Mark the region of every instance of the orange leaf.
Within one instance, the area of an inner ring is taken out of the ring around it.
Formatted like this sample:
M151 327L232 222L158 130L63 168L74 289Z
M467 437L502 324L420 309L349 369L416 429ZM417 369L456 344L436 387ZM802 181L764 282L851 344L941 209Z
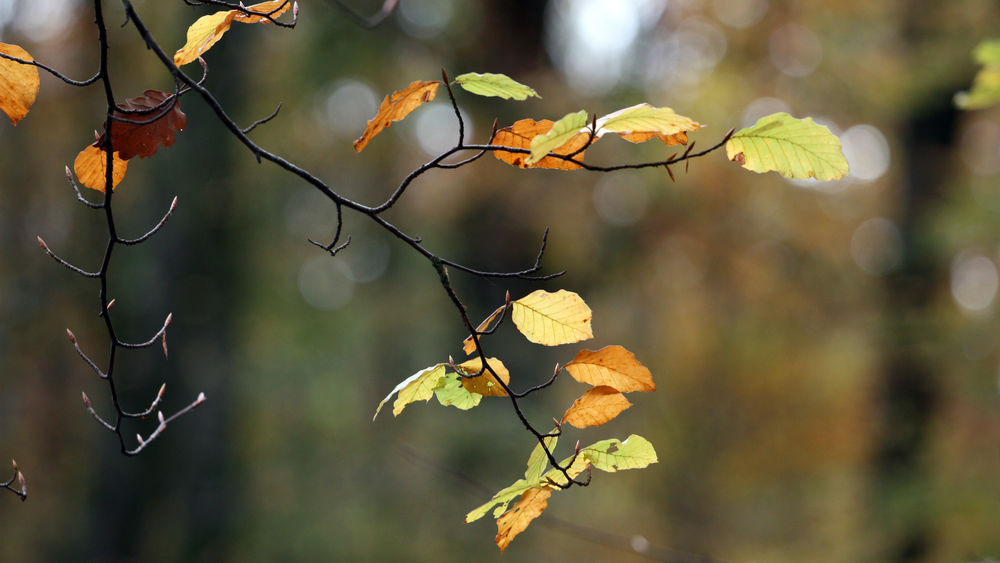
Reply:
M181 110L179 100L171 106L170 95L156 90L146 90L144 96L126 99L124 103L117 105L120 110L145 111L149 113L127 113L116 110L114 116L142 124L112 121L111 134L112 146L122 159L127 160L137 155L143 158L151 156L156 152L161 144L168 147L174 143L177 132L182 131L186 126L186 116Z
M419 106L434 99L440 82L415 81L403 90L395 92L383 100L376 115L368 121L366 129L361 137L354 142L354 148L358 152L365 148L372 138L396 121L401 120Z
M79 153L74 162L74 170L81 184L88 188L102 192L105 192L105 181L107 152L92 144ZM112 190L122 181L127 169L127 161L120 158L117 152L113 156L112 173L113 179Z
M187 39L185 45L174 54L174 65L181 66L196 60L216 43L229 28L238 11L228 10L204 16L195 21L187 30Z
M505 305L498 308L483 321L480 324L476 329L477 332L481 332L487 329L494 319L505 309L506 305ZM463 348L466 354L469 355L475 351L475 344L471 335L463 339Z
M633 405L617 390L608 386L599 386L591 389L575 401L573 405L565 412L562 422L567 422L578 428L583 428L602 425Z
M632 353L620 346L611 345L597 351L581 350L573 360L564 366L577 381L597 386L604 385L609 386L621 392L638 391L654 391L655 387L650 371L637 360Z
M688 140L687 132L681 132L670 135L665 135L660 133L650 132L644 132L640 133L616 133L624 139L634 143L641 143L649 140L653 138L658 138L664 143L668 145L686 145Z
M489 144L524 149L530 149L531 141L534 137L547 133L555 123L550 120L536 121L529 118L517 121L513 125L499 129L491 140ZM494 156L498 159L521 168L543 168L567 170L574 170L582 167L576 163L550 156L546 156L539 161L531 165L524 163L530 153L516 153L498 150L494 152ZM589 141L589 135L582 133L575 136L552 152L563 155L572 154L586 146ZM577 160L582 160L584 155L583 150L573 157Z
M485 372L481 375L473 378L462 378L461 382L465 390L485 396L507 396L507 393L502 386L498 384L495 377L490 372ZM510 378L509 372L500 360L493 358L488 358L487 363L505 384L509 384ZM456 366L467 375L478 373L482 368L482 359L478 357Z
M0 57L0 110L7 114L15 126L25 117L36 97L40 82L37 68L32 65L23 64L6 59ZM19 46L0 43L0 53L28 61L33 61L32 56Z
M234 21L245 23L262 23L266 24L280 16L292 7L292 0L273 0L245 7L248 11L265 14L268 14L268 17L250 15L234 10L235 14Z
M498 532L495 540L502 553L516 536L527 528L531 521L538 517L547 507L548 498L553 494L550 488L532 488L523 493L520 500L515 504L502 516L497 520Z

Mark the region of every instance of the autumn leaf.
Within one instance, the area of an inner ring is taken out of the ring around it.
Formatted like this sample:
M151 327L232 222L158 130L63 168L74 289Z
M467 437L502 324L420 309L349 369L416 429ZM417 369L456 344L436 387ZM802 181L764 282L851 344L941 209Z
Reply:
M547 120L536 121L532 119L522 119L507 127L498 130L489 144L514 148L529 149L534 138L547 133L552 129L554 122ZM570 170L580 169L580 165L570 161L552 156L546 156L537 162L527 163L529 154L497 150L493 155L498 159L520 168L540 168ZM589 135L585 133L579 133L561 146L552 151L556 154L569 155L581 150L589 141ZM575 155L574 159L582 161L585 153L581 151Z
M398 397L393 405L393 413L396 417L411 403L422 400L427 401L432 397L436 389L442 385L448 364L441 363L427 368L416 373L398 384L379 404L373 417L375 419L383 406L392 396L398 393Z
M106 160L108 153L92 144L79 153L74 162L74 171L81 184L86 187L101 192L105 192ZM112 164L113 189L120 183L126 172L128 163L115 151Z
M524 479L519 480L495 494L489 501L469 512L466 517L465 522L470 523L481 518L492 509L494 518L497 518L506 511L511 501L521 495L528 490L539 486L540 481L528 481Z
M246 7L248 11L265 14L271 14L267 18L255 15L248 15L238 10L221 11L199 18L188 28L185 45L174 54L174 65L182 66L196 60L213 46L230 28L232 22L249 23L268 23L288 10L294 4L289 0L275 0L261 3Z
M548 499L553 492L548 488L534 488L524 492L520 499L510 510L497 520L498 532L496 539L496 543L502 552L516 536L527 528L531 521L540 516L547 506Z
M174 95L154 90L146 90L143 96L127 99L124 103L118 104L114 116L131 122L112 120L111 129L111 141L113 147L123 160L128 160L137 155L143 158L153 156L161 144L166 147L173 146L177 133L186 127L186 115L181 111L179 99L175 102L170 98ZM144 113L128 113L137 111Z
M570 478L575 479L590 466L590 462L581 450L580 455L571 456L562 460L559 465L566 468L566 472ZM541 477L540 482L549 486L561 488L566 487L569 483L561 470L553 467Z
M542 443L538 443L531 453L527 462L527 467L524 478L529 483L539 481L550 461L543 448ZM544 443L549 452L553 452L558 442L558 435L553 435L543 438ZM548 434L555 434L558 429L554 429Z
M550 130L544 134L536 136L531 140L530 147L531 153L525 162L530 165L536 163L548 154L569 142L582 132L581 129L586 126L588 117L587 112L582 110L575 113L568 114L553 124Z
M364 149L371 139L394 122L401 120L420 105L432 101L435 97L439 82L415 81L403 90L394 92L383 100L375 116L368 121L366 129L360 138L354 142L354 148L358 152Z
M577 399L574 403L565 413L562 422L570 424L578 428L583 428L602 425L614 418L632 405L620 391L608 386L599 386L588 390L584 395Z
M552 293L541 290L536 291L513 302L511 317L518 330L531 342L549 346L571 343L592 338L591 321L592 314L590 309L578 294L564 290Z
M609 386L621 392L640 391L654 391L655 387L650 371L637 360L631 352L619 345L611 345L596 351L581 350L572 361L564 366L577 381L596 386Z
M7 114L15 126L22 119L26 116L36 97L40 82L38 70L35 66L20 63L0 57L0 110ZM27 61L34 61L33 57L20 46L0 43L0 53Z
M471 93L483 96L498 97L506 99L524 100L530 97L540 97L533 89L514 80L503 74L480 73L467 73L456 77L455 82Z
M239 11L235 10L234 21L242 23L261 23L266 24L277 18L289 10L293 4L292 0L272 0L246 7L247 11L259 14L267 14L267 17L256 15L249 15Z
M480 324L476 329L477 332L482 332L488 329L491 324L505 309L506 305L504 305L498 308L485 319ZM471 354L476 350L475 343L472 336L470 335L463 340L463 349L467 355Z
M481 375L473 378L461 377L461 384L468 391L484 396L507 396L507 393L490 372L486 371ZM505 384L509 384L510 376L508 371L501 361L495 358L488 358L487 363ZM459 370L466 375L479 373L482 368L482 359L477 357L458 365Z
M622 470L643 468L658 461L656 453L651 443L643 437L633 434L623 441L617 439L603 440L583 449L581 453L591 464L594 468L608 472L616 472Z
M698 130L702 126L689 118L676 114L672 109L667 107L657 108L645 103L616 111L597 120L597 137L602 136L606 133L614 133L629 141L636 143L644 142L654 138L658 138L667 145L687 144L687 132Z
M483 395L477 393L471 392L463 386L464 379L459 375L454 373L450 373L441 380L439 385L434 391L435 395L442 406L453 406L462 410L468 410L478 405L482 399Z
M983 65L974 78L971 90L957 93L954 98L955 105L960 109L971 110L986 108L1000 102L1000 39L991 39L981 42L973 51L973 56L977 63Z
M816 124L811 118L797 119L786 113L782 112L761 118L754 126L739 131L732 135L726 144L727 157L745 168L759 173L775 171L787 178L802 179L813 177L819 180L836 180L848 174L848 163L841 150L840 140L826 127Z

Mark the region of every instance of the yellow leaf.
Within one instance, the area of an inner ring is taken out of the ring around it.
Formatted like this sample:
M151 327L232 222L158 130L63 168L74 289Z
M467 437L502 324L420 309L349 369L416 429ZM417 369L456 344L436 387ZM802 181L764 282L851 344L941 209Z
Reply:
M657 108L645 103L616 111L597 120L597 135L601 136L607 132L614 133L631 142L636 143L644 142L653 138L658 138L667 145L686 144L687 140L687 132L698 130L702 126L689 118L677 114L670 108L665 107Z
M375 419L383 406L393 395L399 393L393 405L393 413L396 417L411 403L422 400L428 401L445 382L445 377L447 364L440 363L424 369L416 373L399 383L379 404L373 417Z
M578 428L583 428L602 425L615 418L618 414L632 406L622 393L611 387L605 386L599 386L591 389L575 401L573 405L565 412L562 422L567 422Z
M383 100L376 115L368 121L366 129L360 138L354 142L355 151L360 152L369 143L371 139L394 122L402 119L419 106L434 99L440 82L415 81L403 90L395 92Z
M15 125L26 116L36 97L40 82L37 68L32 65L23 64L6 59L0 57L0 108L11 120ZM19 46L0 43L0 53L28 61L33 61L32 56Z
M564 290L553 293L542 290L538 290L512 303L512 319L518 329L530 342L550 346L576 342L592 338L591 321L592 314L590 309L578 294Z
M267 24L289 10L292 6L292 0L273 0L246 7L247 10L255 13L268 14L266 18L262 16L248 15L234 9L234 21L244 23L262 23Z
M477 332L482 332L487 329L496 317L507 307L505 305L498 308L483 321L480 324L476 329ZM476 348L472 336L470 335L463 340L463 349L467 355L472 354Z
M485 372L481 376L472 378L461 377L462 386L468 391L485 396L507 396L507 393L490 372ZM509 384L510 376L508 371L501 361L495 358L488 358L487 363L505 384ZM477 357L456 366L465 374L472 374L479 373L482 368L481 358Z
M510 510L497 520L498 532L496 542L502 553L516 536L527 528L531 521L538 517L545 509L552 492L550 488L534 488L524 492L520 500L512 506Z
M181 66L196 60L216 43L229 28L238 11L229 10L219 12L201 17L188 28L187 35L187 40L184 46L175 53L174 60L175 65Z
M91 145L79 153L74 162L74 170L81 184L88 188L102 192L105 192L106 155L105 151ZM113 181L112 190L120 183L126 172L128 162L120 158L116 151L113 156L112 173Z
M497 131L489 144L522 149L530 149L531 140L537 136L548 133L552 128L554 122L547 120L542 120L537 122L532 119L522 119L509 126ZM561 159L551 156L547 156L532 164L527 164L528 154L497 150L493 152L496 158L512 165L522 168L542 168L568 170L579 169L580 165L567 160ZM567 155L572 154L584 147L589 140L589 135L581 133L573 137L566 143L552 151L557 154ZM585 153L582 151L573 158L582 162Z
M573 360L564 366L577 381L597 386L605 385L622 392L639 391L654 391L655 387L650 371L637 360L632 353L620 346L611 345L597 351L581 350Z

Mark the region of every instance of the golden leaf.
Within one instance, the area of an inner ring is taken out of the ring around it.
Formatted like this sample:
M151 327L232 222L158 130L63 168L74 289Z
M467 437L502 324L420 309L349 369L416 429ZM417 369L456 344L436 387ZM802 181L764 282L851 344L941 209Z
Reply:
M235 10L234 21L244 23L261 23L266 24L282 15L292 7L292 0L272 0L246 7L247 11L263 14L268 14L268 17L249 15L243 13Z
M476 329L477 332L482 332L487 329L496 317L505 309L506 305L505 305L498 308L485 319L480 324ZM463 349L468 356L476 350L475 343L472 336L470 335L463 340Z
M583 428L602 425L633 405L617 390L608 386L599 386L588 390L584 395L577 399L574 403L565 413L562 422L567 422L578 428Z
M548 133L555 122L548 120L536 121L532 119L522 119L507 127L498 130L489 144L515 148L530 149L531 141L534 137ZM552 156L547 156L532 164L526 164L529 153L515 153L507 151L496 150L493 155L498 159L515 166L522 168L542 168L568 170L580 169L580 165L567 160L560 159ZM567 142L552 152L558 154L567 155L572 154L584 147L589 140L589 135L582 133L573 137ZM582 161L584 156L584 150L575 155L574 159Z
M40 81L36 66L23 64L6 59L0 57L0 108L11 120L15 125L26 116L36 97ZM33 61L32 56L19 46L0 43L0 53L28 61Z
M214 45L230 27L231 23L238 12L230 10L204 16L195 21L187 30L187 39L185 45L175 53L174 60L175 65L181 66L197 60L200 56Z
M553 494L550 488L533 488L524 492L520 500L507 512L497 520L498 531L496 542L502 553L516 536L527 528L531 521L538 517L547 507L548 498Z
M394 122L402 119L419 106L434 99L440 82L415 81L403 90L394 92L383 100L375 116L368 121L366 129L360 138L354 142L354 148L358 152L364 149L371 139Z
M485 396L507 396L507 393L492 374L485 371L482 375L472 378L462 377L461 381L464 388L468 391ZM510 376L508 371L501 361L495 358L488 358L487 363L505 384L509 384ZM479 373L482 368L482 359L477 357L458 365L459 369L466 374L472 374Z
M92 144L79 153L74 162L74 170L81 184L88 188L102 192L105 192L105 181L107 153ZM113 156L112 173L113 179L112 190L120 183L126 173L128 161L120 158L116 151Z
M611 345L597 351L581 350L573 360L564 366L577 381L597 386L605 385L622 392L639 391L654 391L655 387L650 371L637 360L632 353L620 346Z
M554 293L538 290L512 303L512 319L518 329L530 342L550 346L571 343L592 338L591 321L592 314L590 309L580 296L575 293L563 290Z

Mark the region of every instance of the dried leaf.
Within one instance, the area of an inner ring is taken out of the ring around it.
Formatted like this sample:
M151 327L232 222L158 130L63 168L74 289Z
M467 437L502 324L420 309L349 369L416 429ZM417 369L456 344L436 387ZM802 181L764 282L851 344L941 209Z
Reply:
M597 135L601 136L605 133L614 133L631 142L636 143L644 142L657 137L664 143L670 145L687 144L687 132L698 130L702 126L689 118L676 114L672 109L667 107L657 108L645 103L616 111L597 120Z
M105 151L92 144L79 153L74 162L74 171L81 184L86 187L97 191L105 192L106 161L107 155ZM122 181L127 169L127 161L120 158L117 152L113 156L112 172L113 180L112 190Z
M354 148L358 152L364 149L371 139L394 122L403 119L411 112L422 104L432 101L435 97L439 82L415 81L403 90L395 92L383 100L376 114L368 123L366 129L360 138L354 142Z
M596 351L581 350L574 359L563 367L578 381L596 386L609 386L621 392L640 391L654 391L655 387L650 371L637 360L631 352L619 345L611 345Z
M572 140L580 133L586 133L581 129L587 125L588 116L586 111L582 110L578 112L568 114L553 124L549 131L532 139L530 145L531 154L526 161L527 164L533 164L543 158L549 153L561 147Z
M503 74L480 73L467 73L456 77L454 82L460 85L466 90L477 95L495 97L500 97L506 99L524 100L531 96L540 97L533 89L514 80Z
M574 403L565 413L562 422L570 424L578 428L583 428L602 425L614 418L632 405L620 391L608 386L599 386L588 390L584 395L577 399Z
M242 23L261 23L266 24L277 18L289 10L293 4L292 0L273 0L245 7L249 11L262 14L268 14L268 17L244 14L243 12L235 11L234 21Z
M174 65L181 66L196 60L216 43L229 28L238 11L228 10L204 16L195 21L187 30L187 39L185 45L174 54Z
M143 158L151 156L157 151L160 145L168 147L174 143L177 133L186 127L186 116L181 110L179 100L170 107L172 95L155 90L146 90L143 96L127 99L119 105L114 115L140 124L123 122L112 120L111 131L112 146L123 159L128 160L137 155ZM118 110L145 111L149 113L127 113Z
M7 114L15 126L28 112L36 97L40 82L38 70L35 66L23 64L6 59L0 57L0 110ZM34 61L33 57L20 46L0 43L0 53L28 61Z
M590 309L578 294L564 290L552 293L540 289L512 303L512 319L518 329L530 342L550 346L571 343L592 338L591 321L592 314Z
M498 308L485 319L480 324L476 329L477 332L482 332L488 329L493 320L504 310L505 305ZM463 349L467 355L471 354L476 350L475 343L472 336L470 335L463 340Z
M554 122L547 120L536 121L532 119L522 119L507 127L498 130L489 144L522 149L529 149L533 138L547 133L551 130ZM494 156L498 159L521 168L542 168L568 170L580 169L580 165L570 161L551 156L546 156L539 161L531 164L526 163L529 155L524 153L516 153L498 150L494 152ZM580 133L553 151L555 154L570 155L584 147L589 140L589 135L585 133ZM573 157L577 160L583 161L584 152L582 151Z
M797 119L786 113L781 112L761 118L754 126L737 131L726 143L727 156L731 160L738 161L743 167L759 173L775 171L787 178L802 179L813 177L819 180L836 180L848 173L848 163L841 150L840 140L826 127L815 123L811 118Z
M495 377L490 372L485 372L476 378L461 378L462 385L467 391L486 396L507 396L507 393L502 386L498 384ZM501 361L495 358L488 358L487 363L505 384L509 384L510 376L508 371ZM477 357L456 366L465 374L477 374L482 368L482 359Z
M553 492L548 488L534 488L524 492L520 500L506 513L497 521L498 531L496 542L502 553L516 536L527 528L531 521L538 517L547 507L548 499Z

